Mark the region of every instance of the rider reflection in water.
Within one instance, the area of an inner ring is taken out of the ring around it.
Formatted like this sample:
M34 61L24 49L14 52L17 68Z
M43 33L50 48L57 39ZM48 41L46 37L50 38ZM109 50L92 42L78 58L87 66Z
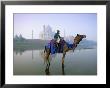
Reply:
M59 53L60 49L60 38L61 40L60 32L61 31L57 30L57 34L56 32L54 36L55 41L57 44L57 50Z

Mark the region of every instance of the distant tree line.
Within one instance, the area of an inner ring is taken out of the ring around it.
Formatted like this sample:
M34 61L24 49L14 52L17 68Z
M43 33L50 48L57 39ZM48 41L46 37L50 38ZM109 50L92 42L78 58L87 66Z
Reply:
M26 40L21 34L18 36L19 35L15 35L14 40L14 41L18 42L16 41L25 41Z

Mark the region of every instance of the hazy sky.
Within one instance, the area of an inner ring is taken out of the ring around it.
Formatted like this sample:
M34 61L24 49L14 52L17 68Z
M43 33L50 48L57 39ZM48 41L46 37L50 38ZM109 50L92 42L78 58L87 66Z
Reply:
M59 29L62 37L64 36L64 28L65 30L65 35L67 36L71 35L76 36L77 33L81 34L85 34L89 40L93 40L97 41L97 14L93 13L88 13L80 14L82 13L76 14L77 13L65 14L55 14L57 13L49 14L25 14L21 13L23 14L14 14L14 35L18 34L16 35L22 34L23 37L31 39L32 37L32 30L34 31L33 36L34 40L35 39L39 38L39 34L43 29L43 25L49 25L51 26L53 30L55 30Z

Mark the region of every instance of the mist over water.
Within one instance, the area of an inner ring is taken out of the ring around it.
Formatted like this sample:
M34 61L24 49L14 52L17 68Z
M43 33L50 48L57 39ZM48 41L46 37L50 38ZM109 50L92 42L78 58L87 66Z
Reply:
M97 75L97 14L95 13L47 13L35 13L37 14L30 13L23 14L18 13L20 14L14 14L14 38L13 47L14 51L13 74L16 75ZM64 66L62 63L62 54L60 53L61 54L50 55L50 57L48 60L44 59L44 55L43 51L46 44L47 45L50 41L52 39L54 39L54 36L57 31L58 29L60 32L60 36L67 42L71 44L73 44L74 37L78 35L76 34L86 35L87 37L80 42L74 52L72 51L67 52L64 62Z
M50 66L47 61L47 59L46 61L43 57L43 49L39 50L35 49L37 50L32 50L20 51L14 50L14 62L13 69L14 75L97 75L97 49L85 49L75 50L74 53L72 51L68 52L67 53L65 59L64 65L62 65L62 54L59 54L51 55L49 59L50 63Z

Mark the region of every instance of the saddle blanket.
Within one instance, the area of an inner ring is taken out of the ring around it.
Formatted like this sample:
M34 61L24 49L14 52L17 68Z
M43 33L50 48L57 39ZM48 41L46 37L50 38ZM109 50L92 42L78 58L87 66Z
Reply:
M73 44L69 44L67 41L66 43L63 39L60 43L60 46L57 47L56 42L53 40L51 40L45 47L50 49L50 53L52 54L59 53L63 53L63 49L65 42L68 48L73 48Z

